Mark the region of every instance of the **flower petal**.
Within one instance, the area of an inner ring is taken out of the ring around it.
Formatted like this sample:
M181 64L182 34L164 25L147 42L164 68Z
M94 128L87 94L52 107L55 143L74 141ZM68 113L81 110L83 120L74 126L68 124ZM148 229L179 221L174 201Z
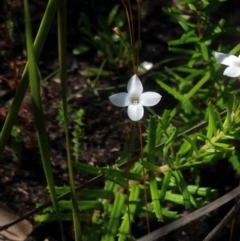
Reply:
M116 106L120 107L124 107L128 106L131 102L130 101L129 94L125 92L120 92L122 93L118 93L110 96L109 98L112 103Z
M133 121L138 121L143 117L144 111L143 106L138 104L139 105L130 105L128 106L128 110L127 110L129 118Z
M136 97L141 95L143 91L143 87L141 82L137 75L136 74L132 76L129 81L127 87L128 92L131 96L135 96Z
M140 99L140 104L144 106L153 106L157 104L161 99L162 97L159 93L153 92L145 92L141 94Z
M219 63L223 64L224 65L230 66L233 65L235 66L240 63L240 62L239 58L233 55L226 54L217 52L215 52L215 57Z
M240 66L238 66L238 67L234 65L235 66L231 66L227 67L223 73L223 75L225 75L231 77L236 77L240 76Z

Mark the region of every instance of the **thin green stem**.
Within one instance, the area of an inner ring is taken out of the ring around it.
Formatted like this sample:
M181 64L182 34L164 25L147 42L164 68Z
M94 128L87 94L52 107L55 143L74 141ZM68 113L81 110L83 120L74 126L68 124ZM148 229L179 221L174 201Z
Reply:
M71 142L69 136L68 125L67 102L67 77L66 68L67 70L66 61L66 0L61 0L59 4L58 19L58 36L59 58L59 67L60 69L59 74L61 82L62 92L62 99L64 115L64 126L66 142L67 156L68 169L69 175L69 182L71 194L72 202L73 217L74 227L75 241L82 241L81 225L80 220L78 207L75 187L74 178L71 155Z
M137 47L136 62L136 66L138 72L139 60L140 46L141 30L141 1L137 1L137 5L138 21L138 32L137 43Z
M129 0L127 0L128 7L127 5L126 5L124 1L126 0L122 0L122 2L124 6L127 18L128 26L129 30L130 46L130 54L133 68L133 72L136 74L135 64L134 49L134 33L133 22L133 18L132 14L131 7Z

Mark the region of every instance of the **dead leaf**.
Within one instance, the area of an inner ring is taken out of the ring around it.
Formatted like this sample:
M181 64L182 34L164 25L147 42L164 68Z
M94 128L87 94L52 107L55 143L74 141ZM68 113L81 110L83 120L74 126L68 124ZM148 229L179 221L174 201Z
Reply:
M0 241L24 241L27 237L32 231L33 228L31 224L26 220L22 220L22 221L10 227L6 230L0 231ZM7 206L0 202L0 226L6 225L7 224L15 220L19 217L10 209Z

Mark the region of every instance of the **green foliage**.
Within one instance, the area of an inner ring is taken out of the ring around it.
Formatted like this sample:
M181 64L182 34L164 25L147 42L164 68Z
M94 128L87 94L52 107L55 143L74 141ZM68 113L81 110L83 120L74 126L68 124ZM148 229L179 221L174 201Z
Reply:
M183 34L179 39L168 41L169 50L174 53L177 59L175 58L172 69L166 66L163 73L155 73L156 81L162 88L179 101L178 106L172 111L171 116L173 117L177 115L181 118L181 125L197 123L204 118L205 113L202 111L206 106L208 102L212 102L221 109L224 109L227 98L226 93L236 89L236 82L228 79L227 84L223 78L218 78L222 72L214 57L214 51L224 51L228 52L229 46L220 46L216 49L216 39L232 30L228 27L224 19L220 19L217 24L213 23L209 16L220 6L222 1L217 0L213 1L185 1L179 1L179 8L165 8L163 11L177 21L183 29Z
M206 115L206 126L202 125L201 129L195 127L191 133L176 134L176 130L169 122L169 112L164 113L162 118L151 117L148 126L148 137L147 148L145 148L147 157L141 163L137 162L130 168L129 177L130 194L129 198L130 212L130 219L132 223L135 217L143 217L145 212L145 203L141 198L144 193L142 170L143 165L148 174L147 185L149 217L161 220L178 219L178 214L172 210L168 210L168 202L184 206L187 208L199 208L207 204L206 198L216 194L218 190L214 190L208 187L202 187L189 182L183 173L184 170L194 168L226 158L230 158L231 162L234 163L234 169L238 166L233 144L228 140L234 140L239 136L240 130L240 107L236 104L235 99L230 97L227 110L223 118L210 103ZM98 228L97 233L101 240L113 240L117 236L119 240L127 240L129 236L129 215L127 211L127 205L125 192L127 179L125 171L121 170L117 166L101 167L94 167L90 165L81 163L74 163L74 168L78 171L90 174L96 176L102 174L105 178L105 185L103 189L87 189L77 192L77 196L80 198L79 205L82 220L94 220L91 227L87 230L90 236L91 230ZM156 142L159 135L163 136L161 144L162 148L156 151ZM66 211L70 210L67 202L62 202L65 213L62 218L67 220ZM57 193L61 194L67 191L69 187L65 186L57 189ZM54 218L50 213L44 215L46 220ZM164 158L162 164L156 160L160 157ZM40 216L42 221L44 216Z
M80 28L80 31L82 35L81 44L74 49L73 52L74 54L79 55L84 53L91 49L95 49L97 52L99 57L106 60L108 65L114 68L119 68L122 61L127 66L130 60L129 53L124 42L114 33L113 28L116 27L121 28L124 24L126 20L124 12L119 10L119 6L115 6L110 12L107 17L101 16L97 16L97 25L93 25L90 18L83 12L81 12L81 18L82 24ZM122 38L126 40L126 32L121 31Z

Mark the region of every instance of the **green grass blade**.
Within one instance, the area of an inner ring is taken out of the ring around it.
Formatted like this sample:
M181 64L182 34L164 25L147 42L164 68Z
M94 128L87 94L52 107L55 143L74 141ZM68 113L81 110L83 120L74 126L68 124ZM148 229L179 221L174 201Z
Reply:
M24 0L25 25L26 31L26 37L27 55L29 63L29 70L28 72L30 81L32 98L34 109L34 115L35 123L37 131L37 135L40 152L45 174L54 208L59 221L61 217L58 206L53 176L51 164L50 155L48 144L48 141L45 124L44 113L41 99L40 94L40 82L38 74L38 70L36 62L34 50L33 45L31 28L30 23L30 17L28 4L28 0ZM63 229L60 222L62 238L65 239Z

